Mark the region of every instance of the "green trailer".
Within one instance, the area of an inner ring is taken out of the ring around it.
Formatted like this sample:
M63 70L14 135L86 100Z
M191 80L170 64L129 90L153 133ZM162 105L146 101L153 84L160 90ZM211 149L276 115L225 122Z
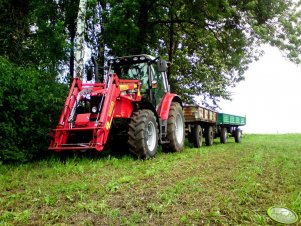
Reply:
M246 117L244 116L239 116L230 114L222 113L218 113L217 116L217 133L220 138L220 142L222 143L226 143L228 138L229 134L234 137L235 141L235 142L240 143L242 135L242 130L238 127L246 125Z
M220 125L225 125L238 126L242 126L246 125L246 117L234 115L223 113L218 113L218 117L217 124Z
M204 143L208 146L212 145L214 138L219 137L221 143L227 143L228 137L233 136L236 142L240 144L242 136L242 130L238 127L246 125L246 116L240 116L223 113L219 113L215 111L199 106L193 105L183 105L183 111L185 120L185 124L186 132L189 142L193 144L197 148L201 147L203 142L203 137L205 141Z

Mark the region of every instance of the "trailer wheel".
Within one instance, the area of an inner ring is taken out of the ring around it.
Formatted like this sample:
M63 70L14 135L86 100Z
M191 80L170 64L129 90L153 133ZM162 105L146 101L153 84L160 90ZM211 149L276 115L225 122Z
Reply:
M227 143L228 133L227 128L225 127L221 127L220 136L220 142L224 144Z
M196 125L193 127L192 136L192 142L195 148L200 148L202 146L203 136L202 127L200 125Z
M167 137L170 142L162 146L163 151L168 152L168 151L173 152L178 152L182 151L184 147L185 133L185 128L183 112L182 108L180 104L176 102L172 102L170 108L167 125Z
M214 136L213 131L213 127L211 126L207 126L205 130L205 140L206 146L211 146L213 143Z
M134 113L132 117L129 125L128 140L129 147L129 151L136 155L138 158L147 159L155 156L157 152L158 140L158 125L154 113L150 110L144 109Z
M240 143L241 141L242 134L242 130L238 128L236 128L235 132L234 130L234 135L235 141L236 143Z

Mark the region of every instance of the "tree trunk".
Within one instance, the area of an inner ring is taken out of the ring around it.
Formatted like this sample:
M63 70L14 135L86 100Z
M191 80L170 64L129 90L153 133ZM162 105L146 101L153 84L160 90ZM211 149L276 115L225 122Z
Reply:
M71 49L69 62L69 66L70 80L70 85L72 82L72 80L74 76L74 68L75 70L74 66L75 67L74 63L75 57L74 48L75 32L74 35L72 33L70 38L71 42Z
M76 42L76 51L75 55L76 67L76 73L75 77L83 78L84 76L84 40L85 24L86 8L87 4L87 0L80 0L79 5L78 15L77 19L77 23Z
M98 55L98 59L100 70L100 77L102 81L104 79L105 69L105 45L104 30L104 26L103 26L106 21L104 17L102 17L100 27L101 33L100 31L99 38ZM101 10L104 11L106 10L106 2L104 1L100 1L99 3L101 7Z

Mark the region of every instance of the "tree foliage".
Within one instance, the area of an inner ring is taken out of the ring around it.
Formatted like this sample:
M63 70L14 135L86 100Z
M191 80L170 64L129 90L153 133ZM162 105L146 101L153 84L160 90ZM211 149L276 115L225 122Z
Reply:
M169 73L169 77L173 91L182 95L187 101L191 101L194 95L203 96L205 100L209 99L216 101L222 98L230 99L228 89L244 79L243 75L249 64L260 56L259 46L264 42L279 47L288 58L296 63L300 62L300 7L291 0L210 0L206 1L196 0L98 0L89 0L88 5L86 41L88 46L103 66L108 57L144 53L160 55L172 63ZM39 0L2 0L0 6L2 13L0 20L1 27L0 34L0 55L4 55L12 61L21 65L32 65L51 72L55 75L61 73L62 66L68 66L71 78L74 71L74 46L76 26L76 19L79 1L63 0L56 1L52 0L43 1Z
M45 1L39 0L1 0L0 7L1 14L0 21L1 26L0 33L0 55L7 57L10 61L18 64L19 65L30 65L42 70L52 73L54 77L58 75L61 69L62 65L66 60L66 55L67 45L65 33L65 27L61 17L61 11L56 1L49 0Z
M56 82L56 77L60 74L67 55L68 46L66 38L65 26L62 19L62 14L57 2L50 0L45 1L37 0L2 0L0 3L0 22L1 26L0 33L0 141L0 161L26 161L45 153L49 144L49 128L54 127L58 119L66 94L66 86Z
M120 55L135 54L145 52L159 54L173 63L169 75L173 90L183 96L188 102L195 95L202 95L205 101L211 99L214 103L221 98L230 99L229 87L233 87L240 81L244 79L243 75L249 64L260 56L259 46L263 43L269 43L280 48L290 60L300 63L300 14L292 1L282 0L248 0L244 1L228 0L213 0L207 1L177 0L169 1L165 0L145 1L139 0L127 1L110 0L111 9L105 28L108 46L112 55Z
M49 74L43 73L32 68L23 68L11 63L2 57L0 57L0 140L0 161L26 161L46 153L49 143L49 128L53 128L56 124L65 99L67 88L65 85L56 83Z

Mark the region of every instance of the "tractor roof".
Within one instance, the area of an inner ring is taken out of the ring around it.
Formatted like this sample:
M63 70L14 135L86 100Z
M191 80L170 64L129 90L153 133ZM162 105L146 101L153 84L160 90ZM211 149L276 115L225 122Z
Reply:
M156 58L152 56L144 54L140 54L142 55L137 55L127 56L119 57L109 60L109 64L131 64L136 63L149 62L155 60Z

